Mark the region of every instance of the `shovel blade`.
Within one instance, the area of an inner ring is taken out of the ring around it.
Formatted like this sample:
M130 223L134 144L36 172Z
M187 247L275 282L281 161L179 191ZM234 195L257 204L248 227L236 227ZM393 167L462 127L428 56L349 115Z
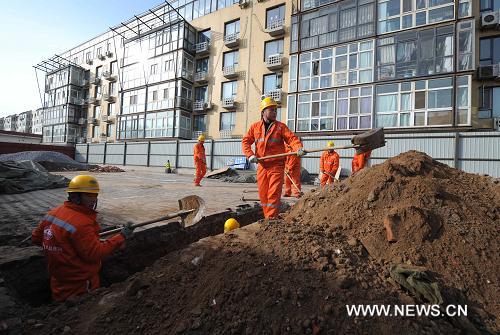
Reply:
M194 211L186 215L183 219L185 226L193 225L200 221L203 217L203 214L206 207L204 200L200 197L196 195L191 195L182 198L178 200L180 210L190 210L194 209Z

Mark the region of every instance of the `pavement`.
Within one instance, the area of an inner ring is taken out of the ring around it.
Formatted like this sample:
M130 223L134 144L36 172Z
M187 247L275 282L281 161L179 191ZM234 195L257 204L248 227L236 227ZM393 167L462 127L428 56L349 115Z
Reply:
M129 220L139 222L159 217L179 210L177 199L194 194L200 196L206 203L205 215L222 211L228 208L234 208L244 203L241 199L244 190L257 190L257 184L241 183L229 183L205 178L202 182L202 187L194 187L193 182L193 170L182 170L180 174L166 174L163 168L122 166L127 172L119 173L92 173L99 181L101 190L98 205L98 221L103 227L121 224ZM6 244L13 239L18 240L28 235L47 211L59 205L66 200L67 196L63 189L50 189L10 195L0 195L0 245ZM57 172L69 179L82 172ZM245 196L257 198L257 193L246 193ZM306 185L303 187L305 192L315 187Z

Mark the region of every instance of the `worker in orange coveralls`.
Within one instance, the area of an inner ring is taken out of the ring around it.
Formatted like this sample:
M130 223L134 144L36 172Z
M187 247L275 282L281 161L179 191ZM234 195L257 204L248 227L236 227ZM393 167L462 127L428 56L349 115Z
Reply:
M356 152L353 158L352 163L352 171L351 175L353 175L360 170L367 166L368 161L371 155L371 150L362 153L358 153Z
M339 167L339 157L338 153L334 151L334 142L330 140L327 144L327 148L331 148L331 150L324 151L320 159L320 168L321 176L320 183L323 187L328 184L332 184L335 180L335 176Z
M279 213L286 157L273 158L259 161L257 157L262 157L270 155L285 153L285 144L289 144L299 157L305 154L300 141L294 133L290 131L286 125L276 120L277 112L277 104L271 97L267 97L260 102L261 120L251 125L248 131L242 141L242 146L243 152L251 163L259 163L257 171L257 179L259 195L265 218L271 219L276 218ZM255 142L255 154L251 147Z
M203 134L198 137L198 142L194 148L194 157L195 173L194 186L201 186L200 182L205 175L207 170L205 149L204 146L205 137Z
M70 181L67 191L69 200L62 205L48 212L37 227L32 233L32 240L34 244L41 245L47 258L53 299L60 302L64 301L73 296L80 295L100 287L99 274L102 259L123 245L125 239L130 237L134 231L130 221L123 228L120 233L104 241L99 241L99 234L100 228L96 221L96 214L97 198L99 191L99 185L95 177L84 175L78 175Z
M291 155L286 157L285 168L285 174L284 180L285 188L285 192L284 196L287 197L293 196L300 199L301 193L301 158L295 155ZM293 152L292 147L286 144L286 152ZM290 179L291 178L295 184L295 186ZM286 176L286 173L288 173L288 176Z

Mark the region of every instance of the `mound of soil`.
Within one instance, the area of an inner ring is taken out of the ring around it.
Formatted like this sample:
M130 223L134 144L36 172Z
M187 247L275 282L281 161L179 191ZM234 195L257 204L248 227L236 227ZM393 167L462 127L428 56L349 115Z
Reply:
M142 333L151 334L382 334L466 334L497 333L500 329L497 317L500 313L498 284L499 252L500 187L493 179L464 173L437 162L425 154L413 151L400 155L374 167L363 170L351 178L305 196L279 220L258 222L228 234L203 239L185 249L172 252L141 272L133 275L126 281L58 305L35 310L24 325L25 333L48 334L53 333L102 334ZM392 264L418 265L428 269L429 278L438 284L444 303L468 305L468 317L367 317L348 316L346 305L354 304L403 305L424 303L400 286L391 276Z

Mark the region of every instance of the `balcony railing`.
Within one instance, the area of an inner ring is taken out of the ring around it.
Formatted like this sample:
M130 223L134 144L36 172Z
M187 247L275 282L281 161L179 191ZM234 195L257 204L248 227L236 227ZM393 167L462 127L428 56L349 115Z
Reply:
M229 34L225 36L224 37L224 45L231 48L236 47L239 45L239 33L234 33L236 34Z
M117 80L117 76L113 74L109 71L104 71L102 75L103 78L111 82L113 82Z
M209 43L207 42L203 42L195 44L194 48L197 55L204 55L209 53Z
M211 106L209 102L203 101L195 101L193 104L193 111L204 111L210 109Z
M272 90L264 93L265 97L270 97L277 102L280 103L282 98L282 90L280 89L274 89L276 90Z
M198 83L204 83L208 82L208 73L205 71L201 72L196 72L194 75L194 81Z
M236 66L234 65L230 65L232 66L227 66L223 67L223 74L225 78L229 79L233 78L238 77L238 73L236 71Z
M232 98L223 98L222 101L222 107L228 109L232 109L236 108L236 103L234 97L230 97Z
M274 54L276 55L271 55L267 57L266 62L266 67L270 70L276 70L282 68L283 64L283 56L280 54Z
M284 31L284 26L285 20L283 19L279 19L270 22L267 27L267 32L272 36L279 36L284 34L285 30Z

